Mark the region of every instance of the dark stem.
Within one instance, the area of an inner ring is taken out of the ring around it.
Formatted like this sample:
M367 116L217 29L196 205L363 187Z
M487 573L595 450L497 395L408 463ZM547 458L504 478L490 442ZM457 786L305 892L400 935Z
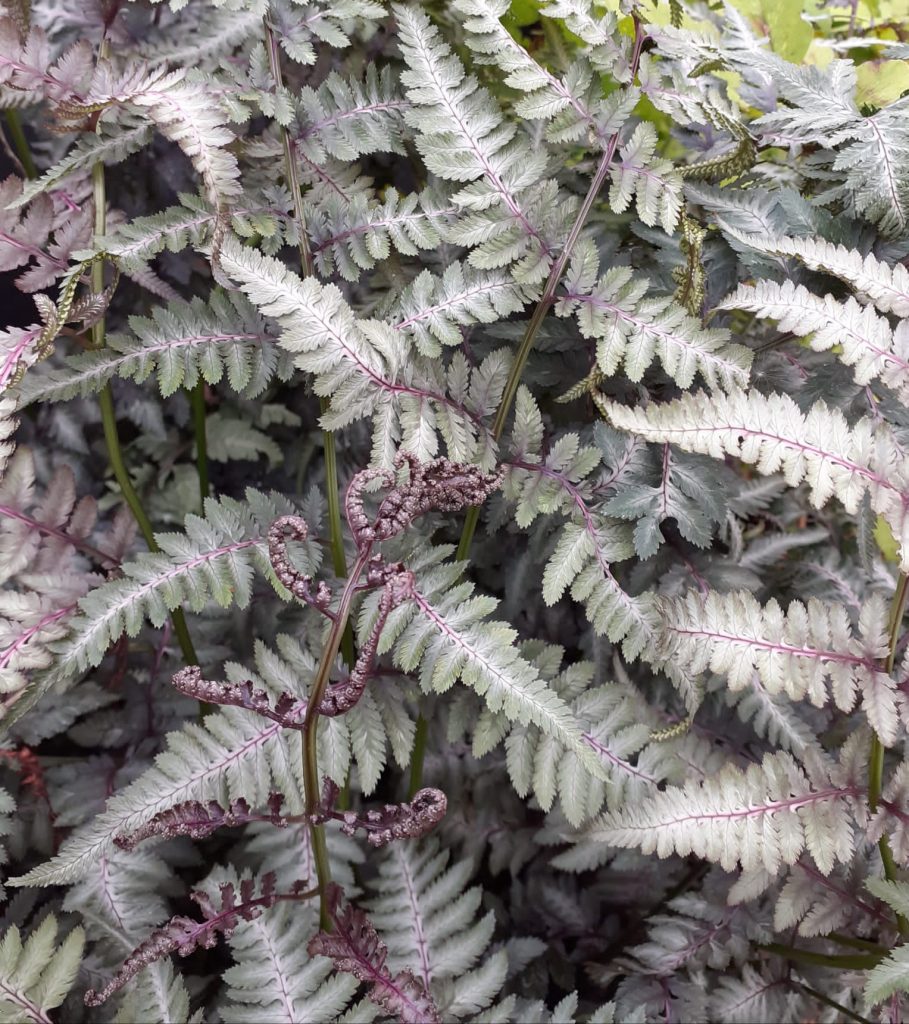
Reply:
M619 141L617 131L610 139L565 244L551 269L542 294L528 323L505 386L491 432L496 441L500 440L525 367L540 327L555 298L556 290L567 267L571 254L605 181ZM428 723L422 714L418 717L410 773L410 795L421 787L428 729ZM471 506L467 512L455 558L460 561L467 559L478 522L480 510L479 506ZM645 38L639 20L634 17L635 37L631 68L631 79L637 74L643 43Z
M817 966L831 967L843 970L867 970L877 965L882 959L886 952L849 955L833 954L824 954L789 946L779 943L758 944L757 948L794 962Z
M410 774L408 790L408 799L412 799L415 794L422 788L423 769L424 765L428 734L428 719L421 713L417 719L410 765Z
M792 984L817 1001L837 1011L850 1020L857 1022L857 1024L872 1024L868 1019L850 1010L841 1004L803 983L794 979L790 979Z

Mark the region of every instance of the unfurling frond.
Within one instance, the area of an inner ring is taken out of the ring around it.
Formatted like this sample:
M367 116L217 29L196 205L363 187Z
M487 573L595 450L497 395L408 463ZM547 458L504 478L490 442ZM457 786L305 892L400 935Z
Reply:
M219 903L214 903L205 891L195 890L191 895L201 909L203 920L199 921L183 916L175 916L167 924L156 930L130 954L111 980L99 991L92 989L84 995L87 1006L100 1006L147 967L175 953L181 956L188 956L197 949L210 949L217 943L219 936L230 938L240 921L252 921L279 902L303 900L313 894L303 893L304 883L298 883L288 892L276 892L276 879L272 873L262 876L260 890L253 879L243 878L237 887L230 883L220 885Z
M370 807L360 815L350 810L341 812L333 809L339 793L339 786L327 777L323 782L322 800L318 810L309 820L320 823L334 819L341 822L341 833L352 836L362 829L371 847L383 847L397 841L418 838L432 831L444 817L447 807L447 799L442 791L434 788L424 788L415 793L409 802L386 804L381 808Z
M238 920L227 939L235 964L223 973L227 1000L219 1012L226 1024L258 1024L261 1020L291 1022L321 1019L345 1020L347 1015L341 1016L356 991L357 983L353 977L334 972L331 961L323 957L310 957L306 947L316 927L316 914L314 904L283 900L254 917ZM217 869L206 882L206 888L210 890L225 882L239 888L243 880L233 870ZM363 1021L371 1020L368 1012L356 1019Z

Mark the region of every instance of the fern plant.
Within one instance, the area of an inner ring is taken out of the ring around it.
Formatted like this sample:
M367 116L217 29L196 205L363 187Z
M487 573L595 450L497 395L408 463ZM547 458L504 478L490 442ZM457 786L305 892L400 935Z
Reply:
M903 1020L909 995L909 790L906 607L909 596L909 192L906 15L896 3L691 5L671 0L465 0L386 4L377 0L36 0L0 6L0 267L15 302L0 335L0 860L0 1018L18 1020L517 1022Z

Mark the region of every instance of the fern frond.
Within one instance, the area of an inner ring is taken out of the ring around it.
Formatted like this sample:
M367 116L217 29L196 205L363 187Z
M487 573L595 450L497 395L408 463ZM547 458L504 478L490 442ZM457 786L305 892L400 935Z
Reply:
M136 57L153 66L161 64L184 65L196 68L216 66L220 60L229 56L246 41L261 35L263 11L257 9L257 4L198 6L191 4L180 12L179 19L161 20L157 27L158 31L149 33L136 47Z
M493 713L502 711L510 721L534 724L575 752L595 776L600 770L597 760L582 739L581 730L566 704L549 688L532 665L521 657L515 644L516 632L504 622L487 619L498 602L491 598L473 595L473 584L459 581L465 569L465 563L435 563L446 553L446 548L427 552L420 561L409 566L416 574L412 600L390 615L378 651L394 650L394 662L406 672L418 672L423 692L445 692L460 680L479 694Z
M909 993L909 945L900 945L887 957L868 972L863 992L867 1007L872 1007L889 999L897 993Z
M455 261L438 278L425 269L404 290L397 301L394 314L396 330L404 332L413 339L419 352L430 358L440 356L442 345L459 346L463 339L462 327L478 323L493 323L523 309L534 295L530 290L515 283L509 274L501 271L478 271Z
M363 910L344 901L341 887L333 883L328 888L327 904L330 929L322 930L310 940L307 948L312 956L325 956L331 958L337 971L350 975L367 986L366 995L373 1003L405 1024L441 1024L441 1019L426 986L408 968L393 974L387 963L387 949Z
M115 847L115 837L134 834L161 813L190 800L228 802L228 793L244 793L252 805L266 805L271 791L283 794L289 813L300 813L302 806L302 754L300 734L241 709L229 708L207 716L202 724L188 723L181 731L169 733L166 749L157 759L156 764L110 799L104 812L73 832L53 859L10 883L18 885L66 884L87 876Z
M119 552L103 552L89 542L97 520L97 504L90 496L77 501L75 479L68 467L61 467L48 482L43 496L39 500L35 493L35 464L30 450L23 448L14 453L0 484L0 579L7 585L0 595L0 692L13 693L23 688L31 671L46 669L53 664L53 645L64 636L79 599L103 579L99 570L118 564ZM94 568L85 565L82 554L88 554L96 564Z
M890 312L901 318L909 317L909 270L900 263L888 264L871 253L864 255L859 251L818 238L780 236L768 238L746 232L732 231L732 235L746 245L764 253L797 258L810 269L830 274L853 287L862 301L873 303L882 313Z
M196 1013L190 1015L190 999L183 976L177 972L169 961L159 961L148 968L133 980L114 1019L115 1024L129 1024L141 1020L158 1020L172 1022L176 1024L203 1024L204 1009L200 1008Z
M846 365L852 367L856 383L863 386L877 378L900 394L905 400L909 399L909 361L904 329L899 326L895 332L886 318L877 314L872 306L862 306L852 297L841 303L828 294L822 297L789 280L779 284L769 281L758 281L754 286L740 285L737 291L726 298L717 308L747 310L759 317L777 320L780 331L807 338L813 351L825 351L841 346L836 356Z
M302 281L277 261L260 255L257 251L243 247L233 240L227 240L222 251L222 264L226 272L240 282L244 291L262 312L277 319L283 328L279 344L294 355L297 368L316 375L315 392L332 400L331 405L339 412L343 407L348 420L373 413L388 377L393 379L404 358L403 350L388 327L378 321L357 321L337 288L332 285L321 285L311 277Z
M454 204L477 212L473 220L484 228L487 240L493 240L497 261L488 267L523 260L525 271L530 268L537 279L541 276L536 268L541 258L548 258L552 247L539 225L531 220L525 207L525 194L540 183L546 167L545 153L535 153L513 124L507 122L490 94L479 86L474 77L466 75L463 67L424 12L415 8L395 6L400 48L408 67L401 77L413 107L405 113L405 121L417 131L416 144L429 171L446 180L471 183L453 195Z
M166 895L180 889L169 866L159 856L147 851L139 851L128 855L119 850L113 850L100 857L88 875L81 879L68 890L64 903L64 910L80 914L90 940L102 943L108 956L117 962L136 945L149 930L168 914Z
M504 950L488 953L495 923L492 911L479 916L483 892L480 886L467 887L475 867L469 859L451 863L450 851L441 848L437 839L392 843L379 865L379 875L370 887L374 894L365 904L373 922L389 950L388 963L392 971L409 968L433 995L442 1019L460 1019L487 1007L499 993L506 979L507 957Z
M180 194L180 206L172 206L153 216L140 217L119 226L111 233L98 241L98 250L113 260L127 274L147 272L150 259L165 250L176 253L189 246L202 246L209 242L216 227L221 212L196 195ZM238 201L230 212L228 223L241 238L253 234L262 236L266 249L272 241L279 247L283 242L283 210L268 202Z
M595 67L602 71L609 71L619 82L627 83L631 77L629 53L625 51L617 40L616 28L617 18L615 12L605 11L592 0L544 0L540 9L547 18L562 20L567 28L585 43L587 57Z
M454 212L454 208L431 195L429 190L402 196L394 188L388 187L381 203L373 203L365 193L359 193L347 201L331 193L306 213L312 252L321 275L328 277L335 269L348 281L358 280L362 270L371 270L388 257L392 247L400 253L413 256L421 250L437 249L441 241L440 230Z
M623 213L635 198L638 216L648 226L659 224L667 234L672 234L676 227L682 206L682 178L668 159L654 159L657 140L656 129L646 121L636 127L629 141L620 147L618 160L611 169L612 183L609 195L610 204L614 212Z
M248 398L261 394L279 369L279 357L272 340L253 306L240 296L214 291L207 303L198 297L154 308L151 318L131 317L129 322L133 335L109 335L104 350L67 357L63 367L28 374L20 387L21 404L67 400L96 393L114 377L142 382L156 373L161 394L167 397L182 387L189 390L201 379L214 386L226 376L231 389Z
M819 765L809 778L790 755L779 752L765 754L760 764L751 764L744 770L731 763L704 781L692 780L680 788L671 788L606 815L592 826L592 835L601 842L666 857L676 853L683 857L691 854L719 864L729 872L739 863L745 871L761 867L773 876L807 851L824 874L829 874L837 860L847 864L853 856L854 830L850 803L861 796L861 789L837 771L823 779Z
M328 156L345 161L353 161L364 155L380 152L404 153L402 138L403 112L411 105L400 94L390 68L386 67L380 72L370 63L363 80L343 78L333 71L318 88L304 87L299 96L300 130L295 135L296 144L311 162L323 164Z
M325 43L329 49L337 49L349 46L353 32L361 33L373 30L373 22L386 16L387 12L383 4L374 0L320 0L306 5L308 10L301 17L296 10L296 6L268 8L269 17L274 20L276 36L291 59L303 65L315 64L316 59L315 41Z
M576 60L562 79L537 61L505 27L500 19L509 12L509 0L495 0L491 4L477 0L458 0L453 6L463 18L467 44L476 55L476 63L495 65L505 72L504 83L525 95L514 104L515 113L522 118L547 120L546 137L553 142L574 142L586 135L602 147L619 131L637 100L634 89L619 94L618 102L603 99L597 87L593 71L586 61Z
M648 742L659 721L630 688L610 682L583 690L571 703L572 711L584 728L584 741L600 760L606 781L591 776L576 754L532 726L514 726L509 729L505 741L508 772L519 795L525 797L532 791L543 811L551 810L557 796L568 823L577 828L601 811L605 802L613 809L643 797L665 782L678 776L675 753L671 744ZM592 667L576 663L563 673L565 681L555 680L554 687L561 693L563 685L575 688L585 680L592 682ZM483 741L483 732L490 727L487 711L478 721L474 735L474 755L480 755L490 743Z
M56 187L69 176L87 173L98 161L107 165L120 163L133 153L144 147L150 139L151 129L145 124L128 123L112 125L102 123L100 133L84 135L64 157L38 178L25 183L20 196L14 201L16 207L26 204L36 196Z
M293 355L296 368L315 374L315 393L330 399L321 421L326 429L337 429L365 416L374 417L374 461L388 466L393 460L395 436L401 436L402 447L426 461L437 455L439 434L446 441L451 459L491 465L493 454L491 436L481 420L495 409L508 372L502 353L494 352L472 371L462 356L444 376L430 364L407 363L404 333L379 320L357 320L335 285L322 286L313 277L302 281L278 262L228 239L222 248L221 261L226 272L242 283L243 289L262 312L277 319L283 329L278 345Z
M638 382L653 361L658 357L665 372L684 388L690 388L698 371L712 390L727 390L747 384L751 354L746 348L729 342L729 333L725 330L704 328L669 296L647 296L649 280L635 276L630 267L614 267L597 280L599 259L591 243L577 246L556 311L561 316L576 314L582 335L597 340L597 364L603 373L611 377L622 362L626 376Z
M842 413L818 402L805 415L790 397L776 393L766 396L756 392L732 391L726 395L697 392L660 406L632 409L598 397L597 402L602 412L614 425L652 441L667 442L717 458L730 455L755 466L763 476L781 471L791 487L808 480L812 505L818 509L835 496L853 516L867 494L873 510L887 520L900 546L902 568L909 569L909 459L898 445L890 429L865 418L850 426Z
M170 612L185 602L193 611L200 611L210 600L224 608L235 603L241 607L247 606L251 597L251 583L254 565L270 577L265 538L269 516L276 517L278 511L267 498L249 489L246 504L227 498L206 501L204 519L194 515L186 517L185 534L157 534L161 552L144 554L122 566L122 577L105 583L93 590L80 603L80 614L71 625L71 634L58 652L52 675L61 678L100 663L110 643L125 633L135 636L146 619L156 626L161 626Z
M722 595L711 591L705 596L693 593L677 598L659 598L658 607L663 645L653 658L672 674L679 672L697 675L708 670L726 675L732 691L750 688L754 673L769 694L785 693L792 700L808 699L817 707L825 706L829 698L827 684L831 685L833 700L842 711L851 711L859 695L868 718L886 746L895 743L899 728L899 696L895 680L880 669L887 650L887 610L884 600L872 595L862 609L857 630L852 628L845 606L810 598L806 604L793 600L784 612L775 599L762 605L745 590Z
M317 1019L333 1020L346 1009L357 988L357 982L348 975L333 972L330 960L322 957L309 957L306 947L317 921L310 904L279 903L252 920L240 921L227 938L235 964L223 973L223 982L227 986L226 1000L220 1013L226 1024L256 1024L264 1019L285 1024ZM239 889L241 877L232 869L218 869L206 881L206 887L216 891L218 885L228 883Z
M80 927L70 932L61 944L57 945L58 924L53 915L48 915L24 942L19 928L15 924L9 927L0 940L0 1013L8 1021L50 1021L49 1012L60 1006L75 982L84 947L84 933Z
M129 77L123 82L112 81L88 94L83 102L67 107L73 116L114 106L133 109L152 122L160 133L178 145L187 155L202 179L209 199L220 211L240 195L239 168L236 158L228 148L235 137L226 126L227 116L213 100L210 80L192 81L183 68L169 72L154 70L144 78Z
M517 393L512 445L518 457L508 463L504 489L507 498L516 502L516 523L523 528L529 527L539 515L563 514L569 518L556 535L558 539L546 563L543 576L543 601L554 605L570 587L573 598L584 604L587 616L597 634L606 635L614 642L622 641L626 656L633 659L644 646L653 642L655 625L648 594L635 598L625 592L612 572L611 563L629 558L633 551L628 528L603 514L594 504L592 472L601 465L601 452L593 446L580 446L577 434L563 435L543 458L540 453L543 433L542 417L528 389L522 386Z

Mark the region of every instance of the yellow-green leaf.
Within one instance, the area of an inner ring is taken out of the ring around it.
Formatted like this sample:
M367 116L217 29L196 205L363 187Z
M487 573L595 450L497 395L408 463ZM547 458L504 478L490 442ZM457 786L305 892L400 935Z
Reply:
M784 59L796 63L800 62L807 52L813 37L813 28L802 16L802 3L797 0L761 0L762 16L769 30L772 46L775 52Z
M909 89L909 62L897 60L869 61L858 66L856 100L861 105L872 105L878 107L883 107L899 98L903 92Z
M872 534L885 560L892 563L900 563L899 546L889 525L881 516L877 516L875 527Z

